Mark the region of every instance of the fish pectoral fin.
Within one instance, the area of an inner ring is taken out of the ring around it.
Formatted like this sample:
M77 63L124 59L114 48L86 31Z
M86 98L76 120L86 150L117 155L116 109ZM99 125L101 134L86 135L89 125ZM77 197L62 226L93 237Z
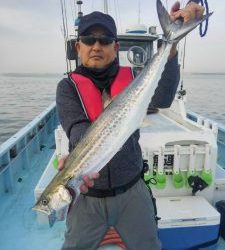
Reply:
M75 193L75 197L73 197L72 204L74 205L76 202L80 194L80 188L76 188Z
M67 187L66 187L70 193L70 194L72 197L72 203L74 204L79 196L80 194L80 186L83 182L82 177L81 175L80 178L71 178L67 184Z

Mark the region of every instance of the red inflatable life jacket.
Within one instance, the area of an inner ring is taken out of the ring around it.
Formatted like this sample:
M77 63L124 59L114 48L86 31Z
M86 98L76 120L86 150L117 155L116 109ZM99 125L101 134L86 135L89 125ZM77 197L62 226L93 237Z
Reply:
M103 109L102 96L100 91L94 84L90 79L82 75L75 73L71 73L70 76L71 79L75 85L76 88L84 109L88 117L92 122L97 119L97 118L101 113ZM133 76L132 69L128 67L121 66L118 73L110 87L110 94L109 92L110 97L113 97L120 93L125 87L129 85L129 83L133 80Z

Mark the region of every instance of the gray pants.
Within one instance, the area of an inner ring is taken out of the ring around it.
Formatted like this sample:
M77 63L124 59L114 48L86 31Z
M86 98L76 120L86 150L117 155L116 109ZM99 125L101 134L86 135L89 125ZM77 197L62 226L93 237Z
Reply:
M97 198L80 195L75 205L71 209L67 217L67 230L65 234L65 241L61 250L96 250L110 226L112 226L117 230L128 249L129 250L157 250L161 249L161 245L158 239L157 228L154 217L154 211L152 201L143 180L139 180L134 186L124 193L121 194L114 197Z

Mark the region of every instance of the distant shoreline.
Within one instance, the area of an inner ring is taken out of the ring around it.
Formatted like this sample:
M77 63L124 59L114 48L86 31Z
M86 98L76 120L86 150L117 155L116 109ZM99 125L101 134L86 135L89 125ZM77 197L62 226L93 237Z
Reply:
M55 77L63 77L64 74L63 73L59 74L61 73L2 73L0 74L1 76L12 77L50 77L48 78Z
M64 73L32 73L18 73L11 72L7 73L0 73L1 76L12 77L51 77L63 77L64 75ZM225 75L225 72L184 72L184 75Z
M225 75L225 72L184 72L184 74L193 75Z

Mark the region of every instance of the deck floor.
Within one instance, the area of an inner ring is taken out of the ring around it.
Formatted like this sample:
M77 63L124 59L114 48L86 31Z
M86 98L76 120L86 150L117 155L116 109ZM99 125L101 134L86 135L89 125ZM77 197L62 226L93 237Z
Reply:
M63 234L65 226L64 223L58 223L51 229L46 225L38 225L36 218L36 214L31 209L34 204L34 189L43 171L44 166L46 166L50 156L54 150L47 149L42 151L36 160L35 164L21 174L22 181L16 183L15 192L13 193L7 193L0 196L0 205L1 203L0 212L0 249L9 250L41 250L45 245L45 249L52 250L60 249L63 241Z
M20 181L16 183L15 192L13 193L7 193L0 196L0 249L5 250L41 250L45 249L52 250L58 250L60 249L64 239L65 223L61 222L56 223L53 228L49 228L48 225L38 225L36 218L36 214L31 209L34 204L34 189L48 161L54 150L47 147L36 157L35 164L29 168L23 171L20 176ZM225 250L225 243L221 238L215 249L220 250ZM120 248L114 248L109 246L109 247L100 249L113 249L115 250Z

